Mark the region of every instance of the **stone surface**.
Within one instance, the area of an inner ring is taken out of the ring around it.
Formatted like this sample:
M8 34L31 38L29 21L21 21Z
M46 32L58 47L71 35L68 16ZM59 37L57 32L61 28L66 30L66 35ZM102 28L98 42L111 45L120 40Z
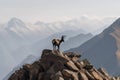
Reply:
M94 66L86 59L82 60L78 59L82 56L80 55L72 52L64 53L60 52L55 50L56 51L48 50L50 49L46 49L44 50L43 51L41 57L42 58L38 60L31 64L26 64L22 66L23 67L18 70L17 70L12 74L8 80L120 80L120 77L113 77L108 74L103 68L98 69L98 70L94 68Z
M72 61L68 61L66 64L67 67L71 70L75 71L79 71L79 70Z
M95 79L96 80L103 80L103 78L98 74L96 74L98 73L94 71L90 73L92 74L92 75Z
M81 70L79 72L79 80L88 80L88 78L85 73Z
M64 69L62 72L63 76L64 76L73 80L79 80L78 77L78 73L74 72L70 70Z
M66 55L70 58L74 58L75 57L80 58L81 56L81 55L76 53L70 52L66 53L63 54Z
M104 76L109 79L110 79L110 77L108 73L107 73L105 69L101 68L98 69L98 70L102 75L103 73L103 77Z

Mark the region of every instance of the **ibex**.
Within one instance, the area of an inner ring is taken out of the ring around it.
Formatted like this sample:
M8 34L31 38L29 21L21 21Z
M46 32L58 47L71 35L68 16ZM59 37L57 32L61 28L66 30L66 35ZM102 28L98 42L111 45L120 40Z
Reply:
M66 36L62 35L61 39L53 39L52 42L53 46L53 50L55 50L57 45L59 51L60 48L60 45L63 41L64 43L64 37Z

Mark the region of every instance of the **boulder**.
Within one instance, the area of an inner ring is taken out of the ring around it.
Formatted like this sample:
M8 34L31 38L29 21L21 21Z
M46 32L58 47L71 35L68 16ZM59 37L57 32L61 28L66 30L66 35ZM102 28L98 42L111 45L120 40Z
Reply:
M92 71L91 74L95 79L96 80L103 80L103 78L98 74L96 73L98 72Z
M47 73L52 73L53 74L57 72L62 70L64 67L63 63L60 61L58 61L58 62L52 65L47 71Z
M64 80L64 78L62 77L55 76L50 80Z
M85 71L80 70L78 76L79 74L79 80L88 80L88 78L84 72Z
M62 73L64 77L70 79L75 80L79 80L78 77L78 73L71 71L72 70L63 69Z
M41 57L41 61L44 63L51 64L51 65L57 62L58 60L62 62L63 63L67 63L65 62L69 61L67 57L66 59L65 55L64 57L63 54L57 51L45 50L43 50L43 53Z
M84 66L89 65L90 65L90 62L86 59L83 60L79 62Z
M77 61L78 62L74 62L74 63L79 70L81 70L83 66L82 65L81 63Z
M93 69L93 65L87 64L86 64L83 68L89 71Z
M45 73L43 76L43 80L51 80L51 74L49 73Z
M105 69L101 68L98 69L98 70L103 76L108 78L109 80L110 78L110 77L108 73L107 73Z
M80 58L81 56L82 55L72 52L68 52L63 54L66 55L70 58L77 57L75 58Z
M43 72L42 72L38 74L38 80L43 80L43 77L45 73Z
M29 64L25 64L24 66L23 64L23 69L26 69L24 70L29 71L31 67L31 65Z
M58 71L58 72L52 75L51 78L53 80L64 80L63 76L61 72L62 71Z
M95 80L93 76L86 70L84 72L88 79L89 80Z
M72 61L68 61L66 64L67 67L71 70L75 71L79 71L79 70Z
M25 69L20 68L20 70L15 71L15 73L11 75L11 77L7 80L27 80L29 77L29 73L24 70Z

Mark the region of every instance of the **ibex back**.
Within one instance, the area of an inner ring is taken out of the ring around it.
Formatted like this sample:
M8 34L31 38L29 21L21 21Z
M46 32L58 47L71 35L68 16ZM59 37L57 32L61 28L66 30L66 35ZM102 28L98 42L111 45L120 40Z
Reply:
M53 39L52 42L53 46L53 50L57 50L56 49L57 46L59 51L60 49L60 45L63 41L64 43L64 37L66 36L62 36L61 39Z

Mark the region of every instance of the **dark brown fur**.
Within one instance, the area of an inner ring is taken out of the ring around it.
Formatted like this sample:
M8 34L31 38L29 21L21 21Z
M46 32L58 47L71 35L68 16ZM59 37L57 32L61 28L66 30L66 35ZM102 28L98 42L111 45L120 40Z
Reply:
M60 49L60 45L63 41L64 43L64 37L66 36L62 36L61 39L53 39L52 42L53 46L53 50L56 50L56 45L58 48L59 51Z

